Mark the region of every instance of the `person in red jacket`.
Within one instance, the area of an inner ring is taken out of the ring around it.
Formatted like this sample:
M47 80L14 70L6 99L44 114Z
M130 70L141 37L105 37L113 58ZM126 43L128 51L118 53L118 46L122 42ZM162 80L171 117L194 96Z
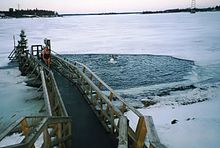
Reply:
M44 47L44 49L42 53L42 56L43 60L48 67L50 67L51 59L51 57L50 52L48 47Z

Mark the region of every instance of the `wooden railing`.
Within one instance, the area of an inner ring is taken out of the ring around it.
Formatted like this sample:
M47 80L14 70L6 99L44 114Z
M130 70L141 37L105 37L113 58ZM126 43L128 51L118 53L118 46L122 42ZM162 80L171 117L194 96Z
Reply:
M46 107L48 110L49 116L62 116L67 117L68 115L63 102L59 91L55 80L52 72L50 71L44 71L42 68L41 71L41 75L42 85L44 92L45 103L47 107Z
M151 116L144 116L137 110L131 106L110 87L104 82L84 64L67 60L56 54L52 54L52 66L59 72L73 82L78 85L87 100L105 128L116 137L118 137L119 141L118 148L133 147L137 148L148 147L155 148L157 147L161 148L166 147L161 144ZM24 143L27 145L20 145L23 146L33 146L41 133L44 133L44 146L53 145L51 142L51 137L48 129L51 128L57 133L58 140L55 140L59 147L62 147L62 142L66 142L70 143L71 131L71 124L67 113L63 103L52 72L35 57L28 53L26 56L18 56L20 68L24 74L34 75L35 79L40 79L42 83L41 86L43 89L44 96L48 117L39 118L31 117L26 117L19 121L17 125L12 125L6 132L0 135L0 138L6 134L11 132L15 129L22 132L26 136ZM138 121L133 123L126 116L128 110ZM36 122L36 126L27 120L35 120L40 118L42 121ZM64 118L69 120L62 125ZM149 144L145 144L145 140L146 138ZM33 130L38 132L33 132ZM13 53L10 57L12 57Z
M52 57L52 64L54 67L71 81L79 85L82 91L85 95L88 101L98 117L101 121L107 131L109 131L116 136L119 136L119 141L123 141L126 137L119 135L126 133L126 132L119 132L123 129L119 129L123 126L119 124L118 120L125 116L125 112L130 111L137 119L137 124L133 128L131 122L126 122L128 123L123 122L125 127L127 125L127 135L128 142L124 142L126 148L126 144L131 147L141 148L145 146L149 146L153 148L156 147L165 147L161 144L156 131L152 118L143 116L140 112L130 105L122 98L111 88L86 66L84 64L66 59L59 55L55 53ZM145 137L149 141L149 145L145 145ZM124 147L121 145L120 143L120 147ZM124 137L122 140L121 137Z
M16 49L13 49L9 55L9 57L8 55L9 60L13 61L16 60Z
M67 117L59 117L33 116L29 116L21 119L14 123L6 130L0 135L0 141L4 139L6 137L11 135L11 133L17 133L22 135L23 137L22 141L19 143L7 145L6 147L10 147L10 148L14 147L19 148L31 148L35 147L36 143L40 143L42 145L39 147L45 147L45 148L57 146L60 147L71 147L71 120Z
M47 111L48 117L27 117L23 118L10 126L6 131L0 134L0 141L5 137L13 132L20 131L25 137L21 144L10 145L7 147L34 147L34 143L42 132L44 136L44 143L43 147L50 147L54 146L63 147L71 147L71 122L69 118L64 105L61 97L55 80L52 71L40 61L39 62L38 57L31 55L33 54L26 53L26 55L19 55L14 51L10 54L10 58L17 61L19 64L19 68L23 75L28 75L29 78L32 77L33 84L32 85L38 81L41 83L38 87L43 89L44 98L45 102L45 107ZM35 126L36 124L36 128L32 128ZM48 131L50 128L50 132Z
M55 80L52 72L48 67L43 64L34 56L30 54L26 57L25 57L21 63L24 63L19 67L21 67L21 71L26 74L27 72L29 75L34 75L35 79L39 79L41 80L44 96L44 98L48 115L51 116L63 116L67 117L68 115L64 105L61 97Z

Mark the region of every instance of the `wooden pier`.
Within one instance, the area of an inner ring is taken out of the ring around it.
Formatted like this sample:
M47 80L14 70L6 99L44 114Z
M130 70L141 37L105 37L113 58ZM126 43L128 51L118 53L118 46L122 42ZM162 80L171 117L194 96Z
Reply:
M23 75L27 75L31 80L34 85L43 91L43 96L45 103L46 116L35 116L25 117L10 125L4 132L0 134L0 141L10 134L17 132L21 133L24 137L21 143L7 146L9 147L35 147L36 141L42 141L42 147L57 147L100 148L106 147L112 148L116 147L121 148L141 148L145 147L156 148L164 148L165 146L161 144L153 122L152 117L143 115L137 110L131 106L85 65L76 61L70 61L64 58L60 55L51 51L51 65L49 69L41 60L42 45L33 45L30 52L26 51L22 53L19 52L19 49L15 48L9 56L10 60L15 61L19 63L19 67ZM128 111L134 114L138 121L136 127L132 127L128 118L124 115Z

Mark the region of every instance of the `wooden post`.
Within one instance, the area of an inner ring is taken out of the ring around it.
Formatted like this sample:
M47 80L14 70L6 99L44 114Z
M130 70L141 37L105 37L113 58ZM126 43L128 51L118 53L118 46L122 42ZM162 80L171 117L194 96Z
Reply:
M94 101L94 106L97 105L98 100L99 96L97 90L96 93Z
M101 117L103 117L103 101L101 95L100 98L100 111L101 115L100 113Z
M101 96L100 97L100 113L101 117L102 115L103 107L102 109L103 105L103 104ZM98 88L101 89L102 84L99 80L98 84ZM98 96L98 91L97 94ZM98 97L96 98L98 99ZM97 101L98 101L99 100L97 100Z
M67 147L71 147L72 143L72 135L73 137L72 133L71 122L69 122L67 123L68 129L68 135L71 135L71 137L68 141L67 143Z
M111 124L111 132L114 133L114 127L115 129L114 124L114 110L111 106L110 110L110 114Z
M99 80L98 87L100 90L102 86L102 84Z
M113 93L111 92L110 91L109 100L112 102L113 97ZM107 108L106 111L108 114L109 110L109 106L107 104Z
M139 117L138 125L137 126L135 134L136 132L136 139L134 144L134 148L143 148L146 134L147 134L147 130L145 122L145 120L144 116L140 116L142 117Z
M83 67L83 73L85 73L86 69L87 68Z
M48 128L46 127L43 133L43 138L44 140L43 147L46 148L50 147L51 140L50 136L48 132Z
M58 123L57 127L58 125L57 133L58 141L59 145L58 143L59 148L62 148L62 141L61 143L62 135L62 124L60 123Z
M121 116L119 120L119 137L118 148L128 148L128 131L127 127L128 129L127 125L128 126L127 122L127 118L125 116Z
M90 100L93 104L94 103L92 91L92 87L90 85L89 90Z
M89 78L91 79L89 80L93 80L93 75L91 73Z
M112 103L113 96L113 93L111 92L110 91L109 99Z
M23 133L25 136L26 137L28 135L29 131L29 126L25 117L21 122L20 125L21 123L21 129Z
M154 125L153 120L151 116L145 116L145 120L146 126L148 130L148 137L150 145L149 147L152 148L166 148L166 146L164 146L164 145L160 143L160 140L157 133L156 129Z
M124 113L126 109L126 104L125 106L124 102L120 109L122 113Z

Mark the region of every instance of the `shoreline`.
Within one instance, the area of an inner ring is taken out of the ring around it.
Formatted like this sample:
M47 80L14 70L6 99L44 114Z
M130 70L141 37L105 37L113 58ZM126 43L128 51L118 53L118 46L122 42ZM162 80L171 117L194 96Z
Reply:
M180 13L184 12L188 13L192 13L192 10L196 12L193 13L204 12L216 12L220 11L220 6L214 6L216 7L200 8L196 8L192 9L190 8L178 9L180 8L172 9L162 10L158 11L160 10L154 11L137 11L131 12L133 11L129 12L108 12L102 13L104 12L90 13L64 13L59 15L62 16L75 16L92 15L121 15L138 14L155 14L172 13Z
M122 12L106 12L88 13L65 13L59 14L56 12L52 11L48 11L48 12L52 12L55 14L51 15L52 14L44 15L38 15L26 14L20 15L19 13L25 11L26 10L15 10L14 14L12 15L11 16L10 11L0 11L0 19L20 18L52 18L57 17L74 16L90 16L105 15L103 16L112 15L124 15L141 14L162 14L179 13L191 13L192 11L193 10L190 8L181 9L177 8L178 9L170 9L158 11L146 11ZM216 7L201 8L197 8L193 9L196 12L194 13L205 12L220 12L220 6L214 6ZM32 10L35 11L43 11L41 10ZM17 13L15 12L18 11ZM10 15L7 14L9 13ZM6 14L8 15L5 15ZM19 17L18 15L19 14Z

